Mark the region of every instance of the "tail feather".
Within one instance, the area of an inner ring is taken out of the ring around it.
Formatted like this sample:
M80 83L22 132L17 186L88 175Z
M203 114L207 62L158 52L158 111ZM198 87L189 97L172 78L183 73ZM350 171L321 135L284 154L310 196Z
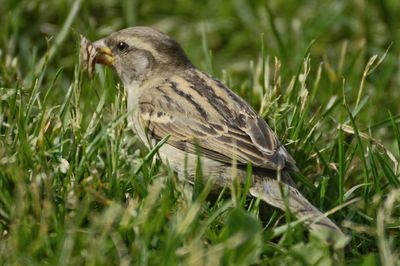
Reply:
M285 211L287 206L293 214L300 219L314 231L328 230L337 233L342 233L340 229L328 218L323 214L314 206L295 188L285 183L269 178L265 178L256 182L250 189L250 194L261 199L271 205ZM285 197L287 200L285 203Z

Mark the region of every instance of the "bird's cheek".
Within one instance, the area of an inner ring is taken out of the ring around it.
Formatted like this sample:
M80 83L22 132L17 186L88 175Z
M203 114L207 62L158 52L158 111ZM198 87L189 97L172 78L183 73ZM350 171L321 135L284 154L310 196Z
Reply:
M147 57L143 56L138 56L134 58L128 63L130 68L138 75L144 75L150 70L151 66L151 65Z

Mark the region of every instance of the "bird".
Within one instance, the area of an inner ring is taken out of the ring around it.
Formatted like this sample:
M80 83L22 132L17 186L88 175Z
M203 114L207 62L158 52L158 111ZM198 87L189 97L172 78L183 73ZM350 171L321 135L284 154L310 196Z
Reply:
M263 118L243 99L219 80L201 71L193 65L179 43L168 35L151 27L137 26L117 31L93 43L81 36L81 55L87 70L92 74L95 63L112 67L122 82L127 95L128 123L140 140L150 149L157 143L165 138L168 140L158 149L158 155L162 162L168 165L177 175L179 179L193 182L196 175L196 169L200 164L202 176L212 181L213 187L220 189L231 184L236 177L243 181L247 173L247 167L249 163L253 168L249 194L271 205L284 211L288 209L313 231L341 232L338 226L322 213L302 195L291 178L289 173L298 171L295 161Z

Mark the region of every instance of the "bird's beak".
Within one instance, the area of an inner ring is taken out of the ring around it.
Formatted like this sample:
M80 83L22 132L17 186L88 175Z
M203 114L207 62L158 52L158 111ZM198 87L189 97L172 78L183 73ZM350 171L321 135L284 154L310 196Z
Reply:
M97 53L95 59L95 63L97 63L109 66L113 66L113 64L114 58L111 49L105 44L104 40L100 40L93 43L93 45L95 48Z

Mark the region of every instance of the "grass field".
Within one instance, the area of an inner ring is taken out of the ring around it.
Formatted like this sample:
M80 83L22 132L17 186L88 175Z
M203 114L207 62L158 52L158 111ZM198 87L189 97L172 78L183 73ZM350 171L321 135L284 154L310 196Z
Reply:
M0 0L0 265L7 265L276 265L400 265L400 180L399 175L400 145L400 2L393 0L359 1L255 0L162 1L72 0ZM349 241L330 246L297 223L284 227L295 218L272 208L266 209L258 200L249 198L239 189L212 200L207 199L208 188L178 183L170 170L153 158L154 152L143 148L126 124L124 91L112 70L98 67L95 79L91 81L79 68L79 32L93 41L119 29L135 25L152 26L168 33L181 43L195 65L222 80L254 106L276 132L296 161L300 170L294 178L302 193L324 213L333 210L330 216L349 237Z

